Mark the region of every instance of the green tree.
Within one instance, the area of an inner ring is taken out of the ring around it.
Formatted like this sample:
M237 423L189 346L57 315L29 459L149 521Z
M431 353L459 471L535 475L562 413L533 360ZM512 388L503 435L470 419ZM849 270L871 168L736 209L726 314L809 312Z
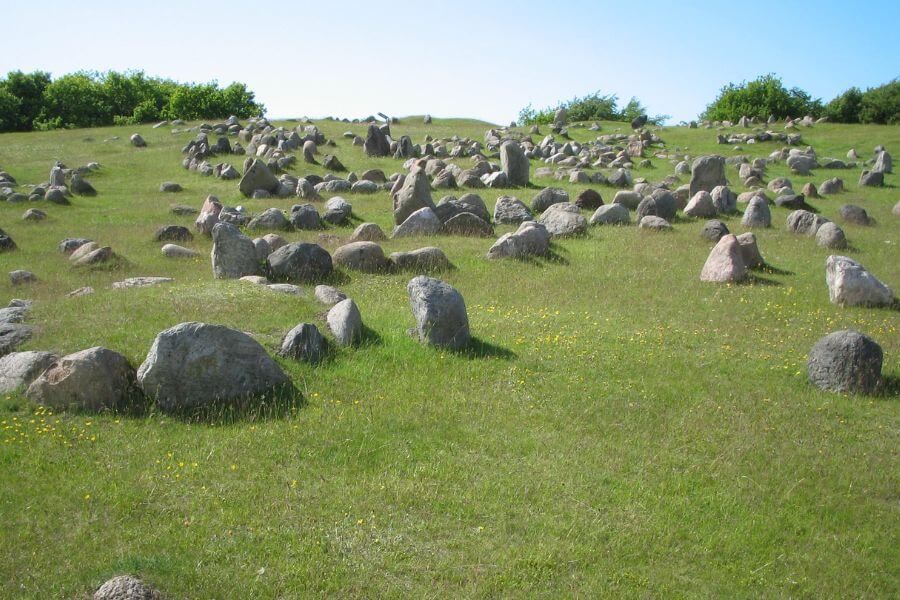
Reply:
M824 114L832 121L842 123L858 123L863 94L858 87L852 87L833 99L824 106Z
M43 99L44 93L51 80L49 73L37 71L27 74L17 70L8 73L5 79L0 82L0 88L18 99L18 105L16 118L4 125L2 130L13 130L26 131L31 129L34 121L39 115L43 105Z
M900 124L900 81L895 79L890 82L875 88L868 89L863 95L860 103L859 116L859 122L864 123L891 124Z
M788 116L795 117L808 115L817 116L822 113L822 105L820 100L812 98L810 94L798 88L787 89L776 75L771 74L762 76L751 82L744 82L739 85L731 83L722 88L717 98L707 106L700 118L710 120L724 120L737 121L743 116L765 119L772 114L781 119Z
M0 131L9 131L15 129L19 119L20 99L5 89L0 86Z

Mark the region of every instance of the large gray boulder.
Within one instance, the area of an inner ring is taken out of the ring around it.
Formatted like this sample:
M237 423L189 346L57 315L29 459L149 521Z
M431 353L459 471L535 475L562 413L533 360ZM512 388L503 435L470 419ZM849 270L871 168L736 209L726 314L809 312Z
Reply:
M450 269L451 264L447 256L440 248L434 247L424 247L409 251L392 253L389 258L396 270L404 271L433 272Z
M431 187L425 169L415 168L406 177L402 186L395 196L393 204L393 212L395 223L399 225L415 212L423 208L435 209L431 194Z
M534 196L531 203L531 209L536 213L542 213L553 204L565 202L569 202L569 194L561 188L548 187L543 189Z
M274 281L290 281L314 283L327 278L333 272L333 265L332 258L326 250L317 244L305 243L290 243L271 253L266 260L268 277Z
M818 246L833 249L845 249L849 246L844 231L836 224L829 221L820 226L816 233L816 241Z
M591 225L624 225L630 223L630 214L628 208L622 204L616 203L601 206L594 212L589 221Z
M826 282L829 292L829 297L832 303L842 306L888 306L894 303L894 296L892 290L869 272L858 262L846 256L832 255L826 258Z
M154 400L161 411L168 413L203 408L215 403L233 404L285 390L291 386L290 380L277 363L268 355L263 347L246 333L220 325L186 321L158 334L137 374L138 381L145 394Z
M509 184L513 186L527 186L530 178L530 164L521 147L518 142L509 140L503 143L500 148L500 158L502 171L506 174Z
M161 594L146 584L138 578L130 575L119 575L105 582L97 589L93 595L93 600L162 600Z
M326 322L336 341L341 346L348 346L360 341L362 334L362 319L358 308L355 302L351 298L347 298L334 305L328 312L326 316Z
M878 391L882 382L881 372L883 359L882 348L871 338L853 330L842 330L827 335L818 341L811 350L807 363L808 378L811 384L822 390L843 393L872 394Z
M683 211L686 216L697 218L709 218L715 216L717 212L710 193L704 190L700 190L693 196L685 207Z
M710 253L702 269L700 276L701 281L722 283L739 282L746 278L747 273L740 245L735 235L729 234L722 237Z
M364 151L368 156L381 157L389 156L391 152L390 142L384 132L375 124L370 124L367 131L367 135L364 144Z
M366 241L360 241L349 243L337 248L332 256L332 260L335 267L344 267L348 269L365 273L378 273L388 269L389 263L381 247L377 243Z
M538 220L546 229L552 238L568 237L583 234L587 228L587 220L581 215L577 206L570 203L558 203L552 205L544 211Z
M715 187L728 184L725 175L725 160L723 156L714 155L712 156L701 156L694 160L691 169L690 194L692 196L702 189L710 193Z
M19 388L28 386L44 371L60 358L52 352L40 351L25 351L23 352L14 352L0 358L0 394L7 394Z
M266 191L272 194L276 193L279 187L279 181L262 160L252 159L243 176L239 184L239 190L244 196L251 197L256 190L261 189Z
M531 256L544 256L548 254L551 235L543 225L534 221L527 221L522 223L516 231L507 233L502 236L492 245L487 254L487 258L491 259L510 258L525 258Z
M293 229L292 225L281 209L275 208L269 208L264 211L255 217L248 223L247 228L251 230L264 230L273 231L278 230L285 231L289 231Z
M56 361L31 383L25 394L33 403L56 408L69 408L79 410L99 411L126 408L139 397L135 387L135 372L125 357L118 353L102 347L95 347L65 356Z
M441 231L442 223L431 207L424 207L409 215L405 220L394 229L392 237L397 238L416 236L423 236L436 235Z
M754 196L749 201L742 217L741 223L744 227L751 228L767 228L771 226L771 211L765 198L758 196Z
M786 224L788 231L799 234L806 235L811 237L815 236L818 230L824 223L828 222L828 220L816 214L802 209L791 212L787 217Z
M213 245L211 253L212 267L215 279L238 278L248 275L257 275L260 269L260 265L253 241L232 224L224 222L217 222L212 231Z
M445 282L422 275L411 280L407 287L411 309L416 321L416 331L420 341L429 345L457 350L464 348L470 342L470 332L465 303L461 294L454 288Z
M338 195L329 199L325 204L325 211L322 217L323 220L333 225L341 225L348 222L352 213L352 205L346 200Z

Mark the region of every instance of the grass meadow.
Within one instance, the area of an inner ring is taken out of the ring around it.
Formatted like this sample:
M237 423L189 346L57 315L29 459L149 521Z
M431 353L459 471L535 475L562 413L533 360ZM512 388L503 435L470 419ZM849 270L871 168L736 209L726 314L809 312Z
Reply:
M455 267L439 276L464 294L475 343L459 354L424 347L405 334L414 325L405 290L412 273L373 275L344 272L339 286L356 301L371 335L359 348L340 349L319 367L279 358L306 401L285 415L252 414L219 422L192 422L155 414L67 414L32 405L18 392L0 400L0 598L83 598L113 574L135 573L172 598L421 598L570 597L885 598L900 595L900 403L900 311L841 307L829 303L823 266L830 251L784 229L788 210L773 207L773 228L756 232L761 253L772 268L747 285L701 284L698 275L712 245L698 236L704 222L680 218L671 233L646 232L635 227L593 227L585 237L555 242L553 260L487 261L491 239L445 237L386 241L385 253L437 244ZM0 166L23 184L45 182L56 159L72 168L96 160L103 168L89 177L99 194L64 206L40 204L50 217L36 224L20 219L29 204L0 205L0 224L20 248L0 255L0 272L31 269L40 281L24 288L0 282L0 299L33 298L30 321L40 330L24 348L69 353L98 345L119 351L139 366L158 332L186 320L220 323L249 332L274 354L284 333L300 322L323 324L323 307L312 298L282 295L244 282L213 280L208 237L184 244L202 252L196 260L165 259L152 235L159 225L193 223L168 211L174 201L199 207L207 193L257 212L272 206L289 209L298 199L244 200L236 185L182 170L180 148L195 134L141 126L0 135ZM770 166L766 177L789 176L798 192L805 182L842 177L847 192L809 202L845 229L853 256L896 291L900 290L900 217L890 214L898 195L898 175L887 175L884 189L858 188L859 170L816 170L811 177L790 176L784 163ZM874 338L884 348L885 393L871 398L820 392L807 384L805 362L813 343L829 332L852 327ZM820 125L800 130L819 155L843 158L852 146L866 159L878 143L900 154L900 126ZM69 236L95 239L126 259L116 270L75 270L55 246ZM351 170L402 171L399 159L369 159L340 134L348 130L364 135L365 125L315 122L338 146L330 150ZM421 143L425 135L484 137L486 122L409 117L391 129ZM715 144L717 130L665 127L658 132L671 152L733 154L731 146ZM354 224L372 220L390 231L391 198L382 192L367 196L344 194L354 208ZM514 194L527 203L541 186L556 185L574 196L585 187L533 177L533 189L478 191L490 210L499 195ZM174 283L139 289L110 289L111 282L138 275L173 276ZM857 203L878 221L872 228L843 223L837 207ZM675 169L669 160L655 158L633 174L657 182ZM744 146L744 155L765 156L782 145L771 142ZM157 191L166 179L182 183L178 195ZM317 232L290 232L287 240L317 241ZM628 132L626 123L602 123L603 133ZM743 232L738 214L723 219L734 234ZM73 299L65 294L88 284L97 292ZM325 173L299 160L293 174ZM570 127L572 137L586 142L598 134ZM353 227L337 227L325 232L345 241ZM149 147L133 148L127 138L138 131ZM743 191L735 169L727 168L735 192ZM593 185L609 203L616 190ZM322 242L330 252L342 242ZM228 158L240 170L243 157Z

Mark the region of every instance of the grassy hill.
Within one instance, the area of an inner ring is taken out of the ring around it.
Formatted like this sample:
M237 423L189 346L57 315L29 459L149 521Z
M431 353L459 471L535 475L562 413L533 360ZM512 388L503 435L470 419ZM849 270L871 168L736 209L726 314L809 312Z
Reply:
M555 245L555 260L489 261L483 257L493 240L454 237L390 240L384 252L440 245L456 268L439 276L464 294L476 345L466 354L431 350L405 335L413 322L405 287L411 274L345 275L341 288L355 300L372 335L362 347L342 350L318 367L278 358L307 401L286 417L251 415L226 423L187 422L162 416L53 414L15 394L0 400L0 597L84 597L112 574L137 573L173 598L278 597L890 597L900 589L898 544L900 313L889 309L841 308L830 304L824 278L825 249L783 227L788 210L773 207L773 229L756 232L763 256L773 268L752 285L701 285L698 275L712 245L698 236L704 222L681 218L670 235L607 226ZM212 279L209 239L198 235L191 244L202 258L177 261L163 257L152 235L160 225L193 223L168 211L171 202L200 206L207 193L257 212L272 206L288 209L297 199L247 200L229 183L182 170L180 148L194 135L146 126L0 135L0 166L23 184L45 182L55 159L74 167L96 160L103 167L89 178L99 193L95 198L75 197L72 206L39 205L50 217L39 224L20 220L29 203L0 205L0 224L20 248L0 255L0 272L31 269L41 281L26 288L0 283L3 299L30 297L39 333L24 348L71 352L98 345L121 352L138 366L158 332L183 321L217 322L249 332L274 354L285 331L303 321L322 321L322 304L241 282ZM796 187L841 176L848 191L810 203L844 228L853 248L847 252L895 290L900 290L900 217L892 215L898 175L887 175L885 189L857 188L858 170L817 170L814 177L796 177L778 163L766 177L789 176ZM842 328L855 328L882 344L889 387L882 397L858 397L820 392L806 382L805 357L818 338ZM822 124L801 131L820 156L843 157L852 146L866 158L877 144L900 150L900 127ZM115 270L77 271L55 247L64 237L88 237L111 247L127 261ZM401 160L368 158L340 134L366 127L322 120L316 124L339 145L333 151L350 170L402 171ZM410 118L391 128L395 135L483 138L486 123ZM662 128L667 147L693 155L734 152L716 141L716 129ZM383 192L368 196L347 195L357 220L392 226L390 196ZM585 187L545 178L532 190L479 190L489 209L503 192L528 202L540 186L557 185L574 196ZM131 290L110 289L111 282L138 275L173 276L175 283ZM878 223L871 228L842 223L838 206L861 204ZM675 166L655 158L633 175L659 182ZM743 154L766 157L779 143L745 144ZM175 195L157 191L162 181L179 181L185 190ZM287 240L317 241L317 232L291 232ZM97 292L73 299L65 294L87 284ZM603 133L628 132L625 123L603 123ZM127 137L138 131L149 147L132 148ZM597 133L571 127L574 139L591 140ZM734 233L742 232L739 215L723 219ZM344 241L352 226L326 231ZM300 164L291 173L326 173ZM592 185L610 202L613 188ZM731 166L732 189L744 191Z

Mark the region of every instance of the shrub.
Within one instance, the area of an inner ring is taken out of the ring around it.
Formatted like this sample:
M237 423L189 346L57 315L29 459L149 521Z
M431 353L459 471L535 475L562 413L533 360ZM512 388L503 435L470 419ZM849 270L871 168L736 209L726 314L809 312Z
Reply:
M859 114L859 122L864 123L893 124L900 124L900 82L896 79L879 87L868 89L863 95L860 103Z
M767 119L771 114L778 118L803 116L808 115L819 116L822 111L821 101L813 98L806 92L798 88L787 89L777 76L771 74L762 76L751 82L744 82L739 85L731 83L722 88L717 98L707 106L700 118L710 120L722 120L737 121L743 116Z
M0 81L0 110L4 111L0 119L0 131L39 129L43 130L61 127L86 127L114 124L132 124L155 121L161 118L208 119L223 118L233 114L241 118L264 115L265 107L255 101L254 94L243 83L234 83L221 89L216 82L201 84L185 84L166 79L148 77L141 71L121 73L115 72L100 73L83 71L66 75L51 81L49 74L38 71L28 75L16 70Z
M824 108L824 114L832 121L842 123L858 123L860 107L863 95L859 88L852 87L826 104Z
M555 107L550 107L539 110L534 109L531 104L522 109L519 114L519 123L523 125L542 124L548 124L553 122L557 109L566 108L568 120L573 122L584 121L629 121L645 112L645 109L636 98L632 98L622 109L618 109L618 97L612 94L605 95L598 91L583 97L576 97L566 102L561 102ZM668 115L658 115L648 119L650 123L659 124L667 119Z

